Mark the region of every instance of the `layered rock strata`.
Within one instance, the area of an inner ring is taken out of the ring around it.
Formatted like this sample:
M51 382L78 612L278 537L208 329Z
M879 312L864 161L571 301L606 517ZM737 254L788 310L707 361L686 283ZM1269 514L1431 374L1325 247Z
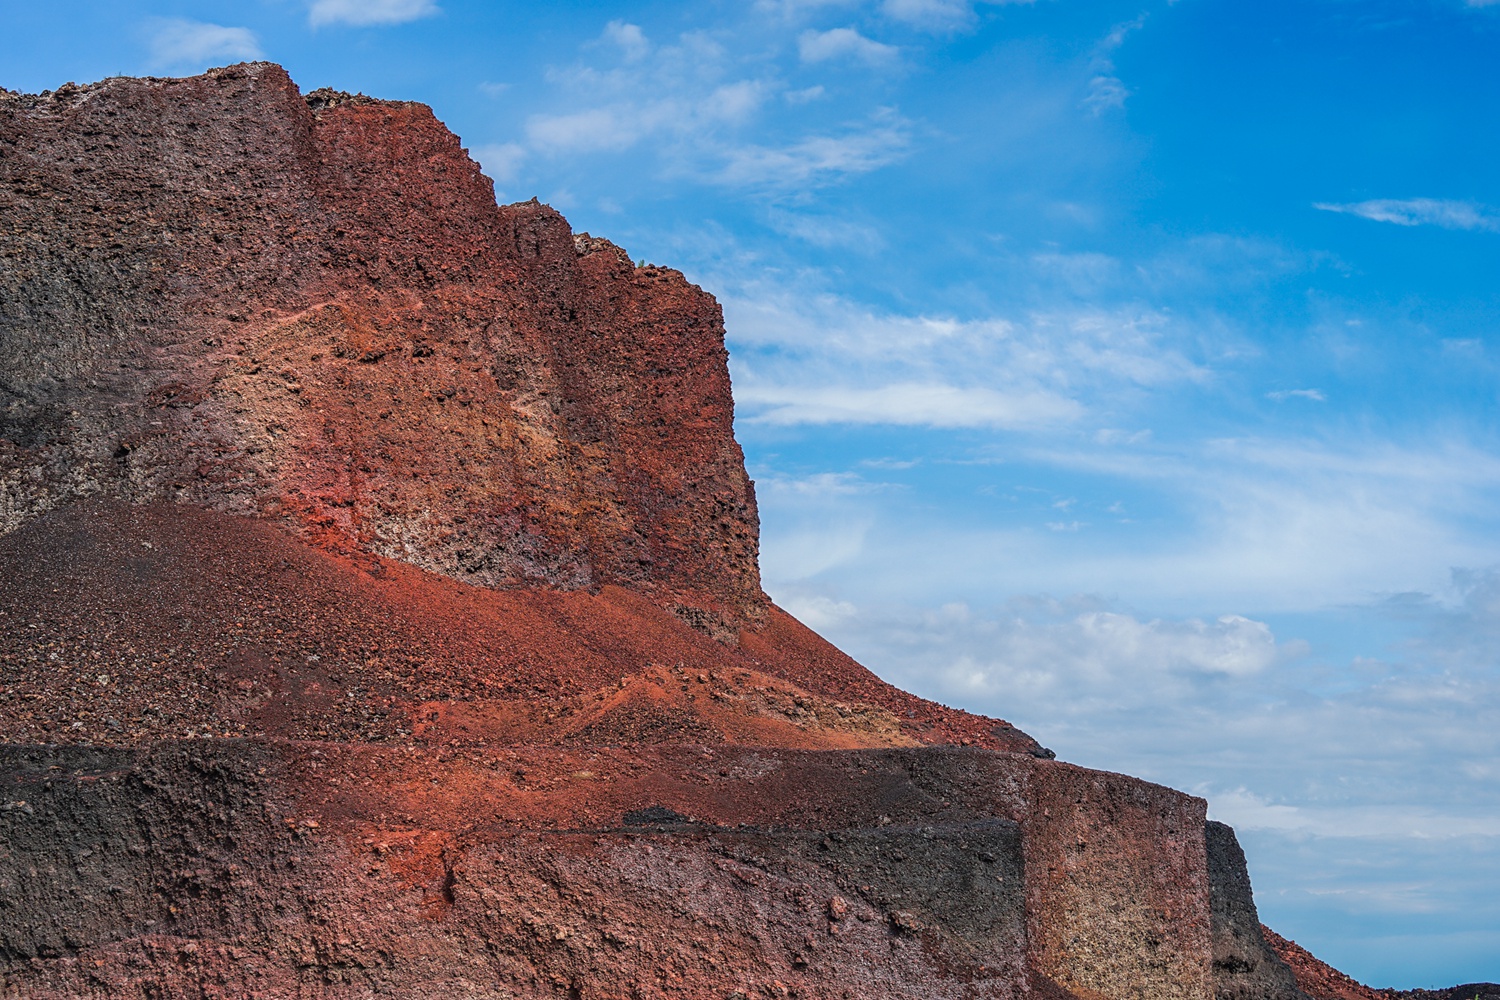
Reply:
M0 995L21 997L801 997L1302 998L1260 931L1239 846L1192 795L1066 764L1009 724L934 705L885 684L774 606L759 589L756 499L735 440L721 316L714 301L675 271L639 264L537 203L496 207L490 184L426 107L320 91L303 96L279 67L251 63L184 80L113 80L37 96L0 94L0 747Z

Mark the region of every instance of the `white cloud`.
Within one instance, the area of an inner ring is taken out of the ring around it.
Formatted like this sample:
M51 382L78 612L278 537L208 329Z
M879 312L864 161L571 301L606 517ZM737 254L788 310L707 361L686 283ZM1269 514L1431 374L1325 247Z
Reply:
M820 32L812 29L803 33L798 37L798 49L801 60L805 63L816 63L837 59L851 59L870 65L882 65L895 61L900 51L893 46L877 42L862 35L856 29L844 27Z
M825 86L820 85L814 86L784 93L783 98L789 104L795 105L806 104L823 98L826 94Z
M1010 428L1031 427L1075 421L1082 415L1082 408L1073 400L1043 391L1007 393L980 387L963 388L948 384L904 382L864 388L816 385L751 385L737 392L737 401L752 407L754 421L771 424L818 424L841 423L911 425L945 428L972 427Z
M943 32L972 28L976 22L976 7L1032 4L1035 0L879 0L875 3L870 0L756 0L754 5L757 10L773 14L784 20L802 20L826 10L873 7L885 18L922 31Z
M1500 814L1466 816L1392 804L1350 806L1346 805L1298 806L1275 802L1242 786L1227 792L1208 792L1211 817L1241 829L1305 833L1327 838L1391 838L1452 839L1472 837L1500 837Z
M487 144L472 150L472 156L481 166L486 174L498 184L506 184L516 179L526 155L525 149L517 143Z
M1303 642L1249 616L1149 618L1097 597L1017 597L986 610L959 601L932 608L863 600L823 575L818 584L771 581L772 595L885 678L922 695L1010 721L1075 763L1146 777L1208 798L1210 816L1235 826L1250 858L1262 919L1295 936L1301 927L1359 923L1351 938L1365 935L1373 911L1451 931L1494 924L1500 913L1492 898L1500 833L1500 658L1500 571L1455 575L1453 595L1405 598L1412 620L1405 637L1391 635L1387 610L1371 604L1339 612L1369 651L1388 654L1349 666ZM866 546L881 532L878 524L866 534Z
M654 114L644 115L634 108L594 108L563 115L533 117L526 125L527 137L531 144L545 151L563 153L576 152L613 151L626 149L647 136L658 126L663 116Z
M730 186L775 189L802 188L836 182L846 177L871 172L900 159L910 146L908 123L886 111L867 125L853 127L844 133L812 135L783 146L744 145L724 151L725 164L711 175L716 181Z
M1081 103L1092 115L1099 116L1108 111L1121 109L1125 106L1129 93L1120 79L1112 75L1101 74L1093 77L1089 82L1088 91Z
M775 532L763 533L761 557L800 579L808 579L858 557L875 519L861 500L881 491L881 486L847 474L820 473L804 477L762 475L757 478L757 495L769 500L776 526Z
M879 231L872 226L842 219L785 212L775 212L770 217L770 223L776 231L824 248L840 248L865 253L874 253L885 249L886 241Z
M1300 398L1318 402L1326 402L1326 396L1321 390L1305 388L1303 389L1279 390L1266 393L1266 397L1276 402L1282 402L1292 398Z
M315 27L330 24L345 24L359 26L405 23L437 14L440 9L433 0L313 0L309 8L309 23Z
M872 311L835 297L752 283L723 296L731 341L737 403L747 421L784 425L836 423L1035 430L1071 428L1114 395L1167 384L1202 380L1207 373L1168 343L1169 318L1127 310L1037 314L1014 320L895 315Z
M534 116L526 123L526 137L532 147L549 154L578 153L626 150L654 136L669 135L682 141L703 141L717 127L732 126L755 113L765 101L765 86L758 81L743 80L714 87L694 95L668 95L654 101L595 107L567 114Z
M885 0L881 5L881 12L891 19L929 30L940 30L967 25L973 19L973 4L964 0Z
M1472 202L1425 198L1408 199L1376 199L1353 203L1314 203L1314 208L1324 211L1354 215L1369 220L1407 226L1433 225L1448 229L1463 230L1500 231L1500 216L1484 206Z
M603 35L604 39L618 47L627 60L634 61L644 58L649 52L651 47L649 42L639 26L614 19L606 25Z
M243 27L230 27L182 19L157 20L150 42L151 62L157 68L204 68L209 64L261 59L263 53L253 32Z

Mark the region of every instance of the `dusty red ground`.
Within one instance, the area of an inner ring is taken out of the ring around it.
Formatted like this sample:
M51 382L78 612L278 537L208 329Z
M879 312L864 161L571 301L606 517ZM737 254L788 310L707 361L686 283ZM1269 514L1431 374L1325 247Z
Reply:
M623 587L586 591L477 588L381 557L341 555L307 545L270 523L183 505L91 501L44 514L0 539L0 564L8 581L0 595L0 740L136 745L160 738L261 735L341 740L396 740L446 744L554 744L726 743L838 748L945 743L1031 752L1036 742L1004 723L935 705L886 684L772 605L756 628L721 642Z
M1314 1000L1391 1000L1387 993L1364 985L1324 963L1293 941L1282 937L1269 928L1262 926L1262 931L1268 943L1292 970L1300 989Z

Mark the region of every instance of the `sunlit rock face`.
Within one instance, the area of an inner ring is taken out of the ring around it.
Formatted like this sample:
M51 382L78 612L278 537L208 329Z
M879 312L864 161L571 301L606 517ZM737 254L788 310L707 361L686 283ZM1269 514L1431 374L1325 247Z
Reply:
M720 309L673 270L641 265L536 203L497 208L490 184L427 107L319 91L304 96L278 66L251 63L184 80L119 80L37 96L0 94L0 997L55 997L801 997L1296 998L1302 995L1261 934L1233 833L1205 826L1203 800L1131 778L1069 766L1007 723L937 706L887 685L769 602L759 588L755 499L736 440Z
M193 501L221 510L282 518L319 545L369 550L486 587L540 584L573 590L614 583L739 622L760 611L755 499L735 437L720 310L712 298L669 269L636 265L606 241L575 237L559 214L536 203L497 208L491 184L426 106L317 93L304 98L280 67L258 63L186 80L118 80L41 96L0 97L0 261L1 442L0 528L12 528L40 509L90 493Z

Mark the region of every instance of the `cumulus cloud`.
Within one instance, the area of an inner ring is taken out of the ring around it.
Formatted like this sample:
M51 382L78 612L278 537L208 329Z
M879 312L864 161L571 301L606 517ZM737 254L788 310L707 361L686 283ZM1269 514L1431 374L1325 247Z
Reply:
M1078 597L1063 601L1046 598L1020 598L992 612L977 611L961 601L928 611L886 606L849 612L840 630L863 629L883 646L881 661L902 660L905 674L921 673L924 686L967 704L1027 700L1039 709L1057 709L1061 718L1170 698L1182 698L1198 678L1242 679L1260 674L1288 654L1266 623L1235 614L1211 619L1143 619L1094 598ZM801 606L794 587L787 605Z
M845 27L822 31L809 30L799 35L798 46L800 58L805 63L815 63L838 59L851 59L869 65L881 65L890 63L897 58L899 51L896 47L877 42L864 36L852 28Z
M472 155L489 177L498 184L505 184L514 180L518 174L526 154L525 148L515 143L503 143L480 146L472 151Z
M156 21L150 40L151 61L154 66L165 69L183 68L200 69L212 64L260 59L263 53L253 32L243 27L230 27L178 18Z
M441 10L433 0L313 0L309 8L309 23L315 27L330 24L344 24L358 26L400 24L435 15Z
M1425 225L1432 225L1448 229L1500 232L1500 216L1484 206L1466 201L1423 198L1407 199L1377 199L1351 203L1315 202L1314 208L1324 211L1353 215L1370 220L1411 227Z
M618 48L627 60L634 61L645 57L649 53L651 45L638 25L616 20L608 23L602 36Z

